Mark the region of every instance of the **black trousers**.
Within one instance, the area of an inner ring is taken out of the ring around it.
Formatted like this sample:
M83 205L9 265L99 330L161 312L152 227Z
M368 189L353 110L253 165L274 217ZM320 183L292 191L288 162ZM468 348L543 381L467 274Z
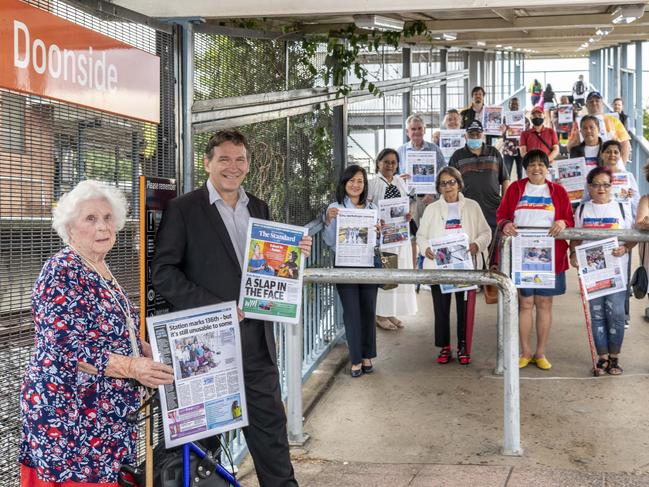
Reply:
M433 285L431 290L434 308L435 326L435 345L438 347L450 346L450 321L451 299L455 295L457 315L457 336L459 342L466 342L466 302L464 299L465 292L442 294L439 285Z
M245 319L241 324L241 333L246 400L248 412L249 426L242 429L255 466L257 476L261 487L298 487L290 459L284 406L281 397L278 368L270 357L264 334L264 325L262 321Z
M376 327L375 323L376 317L375 313L378 285L360 284L337 284L336 287L343 305L343 317L351 364L359 364L364 359L370 359L376 357Z

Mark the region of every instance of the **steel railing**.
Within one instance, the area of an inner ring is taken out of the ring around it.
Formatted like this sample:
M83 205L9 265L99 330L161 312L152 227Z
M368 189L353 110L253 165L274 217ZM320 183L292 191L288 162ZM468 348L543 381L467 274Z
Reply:
M422 270L355 268L312 268L305 270L304 282L321 284L328 283L361 283L436 284L447 283L451 284L494 285L500 289L502 311L500 315L504 329L502 350L504 370L504 430L503 455L521 455L520 434L520 415L518 353L518 304L516 288L510 278L498 271L460 270ZM288 401L287 408L289 440L293 443L302 443L307 439L303 428L301 374L302 340L303 326L290 326L287 345Z

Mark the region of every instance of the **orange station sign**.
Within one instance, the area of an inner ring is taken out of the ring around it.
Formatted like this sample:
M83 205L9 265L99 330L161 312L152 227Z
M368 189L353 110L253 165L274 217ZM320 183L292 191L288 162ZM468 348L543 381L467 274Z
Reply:
M0 0L0 87L71 103L135 119L156 123L160 122L160 61L158 57L17 0Z

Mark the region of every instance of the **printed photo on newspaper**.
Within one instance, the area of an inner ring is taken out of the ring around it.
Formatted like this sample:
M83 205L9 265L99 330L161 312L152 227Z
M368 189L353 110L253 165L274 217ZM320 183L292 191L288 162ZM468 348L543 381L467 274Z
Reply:
M335 262L335 266L360 267L374 267L374 251L377 241L377 232L376 227L378 216L376 209L358 209L340 208L337 216Z
M408 190L414 189L417 194L436 194L436 167L437 169L436 159L437 153L432 151L406 151L406 172L411 176L408 180Z
M409 209L409 197L398 198L384 199L379 201L379 218L382 224L380 246L382 249L398 247L404 244L410 244L410 239L409 232L410 228L407 216Z
M554 161L557 173L557 182L563 186L568 193L571 202L580 202L583 196L586 183L586 176L587 176L585 160L583 157L568 159L559 159Z
M465 146L465 130L461 129L451 130L442 129L440 131L439 146L443 155L446 160L449 160L455 151Z
M628 173L624 172L612 173L611 183L612 185L612 193L615 200L619 203L631 203L631 194L629 190L631 189L631 185L629 179Z
M625 269L622 264L623 260L612 255L612 251L619 246L618 240L615 236L611 238L588 242L575 247L579 271L579 277L586 299L591 300L603 296L616 293L626 289Z
M561 125L566 124L572 124L573 120L573 106L569 104L559 105L557 110L558 116L557 123Z
M304 258L298 244L308 232L307 228L251 218L248 227L245 257L240 290L240 306L247 318L266 320L297 324L300 318L302 298Z
M512 239L512 280L517 288L554 288L555 284L555 244L554 238L548 235L548 229L517 229L518 235Z
M502 113L503 114L502 106L498 105L492 106L485 106L483 109L483 121L484 133L487 135L492 135L501 136L501 127L503 123Z
M173 367L175 383L159 387L165 443L166 449L249 425L248 420L242 362L240 332L235 301L231 301L167 314L146 317L146 321L154 358Z
M522 133L525 129L525 111L508 111L504 113L504 122L507 127L506 138L513 139L518 139Z
M473 260L469 251L469 243L467 234L463 233L455 233L436 238L430 240L430 247L434 257L433 262L436 269L461 269L474 270ZM440 284L440 289L443 294L466 291L478 288L474 285Z

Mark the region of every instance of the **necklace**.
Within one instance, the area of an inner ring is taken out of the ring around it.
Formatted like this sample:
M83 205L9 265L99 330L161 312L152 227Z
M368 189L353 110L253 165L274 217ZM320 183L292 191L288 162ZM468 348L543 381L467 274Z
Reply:
M114 301L122 312L124 314L129 335L133 356L139 357L140 355L136 337L136 333L133 319L131 313L131 307L128 299L125 293L112 273L108 265L104 263L107 271L110 277L110 282L114 285L111 286L90 259L86 257L74 247L70 246L81 259L83 263L96 273L100 277L100 282L105 289L107 289ZM115 287L126 305L126 307L123 306L112 288Z

